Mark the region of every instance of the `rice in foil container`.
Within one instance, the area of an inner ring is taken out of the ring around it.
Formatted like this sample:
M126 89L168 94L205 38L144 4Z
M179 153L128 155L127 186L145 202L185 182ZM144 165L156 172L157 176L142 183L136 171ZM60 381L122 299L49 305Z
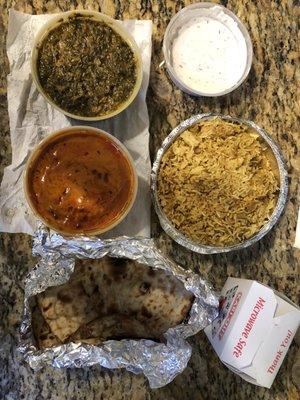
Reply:
M39 257L39 261L26 278L25 287L24 313L21 328L21 338L19 349L30 366L36 370L48 365L58 368L71 367L85 367L97 364L110 369L123 368L136 374L143 373L148 379L151 388L159 388L169 383L180 373L184 370L191 356L192 349L186 339L203 329L217 317L219 304L218 297L207 282L193 272L185 270L163 255L157 248L153 239L121 237L115 239L103 240L93 237L65 238L44 228L40 228L36 233L34 241L33 254ZM184 284L184 287L194 295L194 299L187 322L168 329L165 333L165 343L160 343L147 339L134 340L130 339L116 340L107 340L98 346L81 343L67 343L56 347L39 350L36 344L31 323L30 299L49 287L60 285L68 281L74 269L76 259L100 259L106 256L129 259L156 269L164 270L175 277Z
M172 131L165 139L157 152L156 157L153 163L151 175L151 188L153 204L161 225L167 234L174 240L181 245L191 250L200 254L217 254L240 250L252 245L264 237L273 227L278 222L279 218L283 211L287 201L288 193L288 174L283 155L277 144L267 132L253 122L245 119L232 117L228 115L224 115L217 113L205 113L194 115L183 121L176 127ZM222 246L204 245L188 237L178 230L168 218L161 207L158 195L158 176L161 163L163 157L169 148L184 131L197 124L206 121L212 121L216 119L220 119L226 122L231 122L246 126L251 129L262 139L272 152L276 160L280 179L278 200L275 208L270 218L259 231L249 238L237 244Z

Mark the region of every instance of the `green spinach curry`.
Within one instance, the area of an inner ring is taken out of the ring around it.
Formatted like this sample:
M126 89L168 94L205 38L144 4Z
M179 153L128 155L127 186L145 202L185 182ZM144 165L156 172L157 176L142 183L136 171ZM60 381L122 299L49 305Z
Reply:
M120 35L104 22L77 15L62 23L51 31L43 41L40 47L37 65L40 84L52 101L65 111L77 115L88 117L105 115L115 110L130 97L136 83L137 69L135 56L129 46Z

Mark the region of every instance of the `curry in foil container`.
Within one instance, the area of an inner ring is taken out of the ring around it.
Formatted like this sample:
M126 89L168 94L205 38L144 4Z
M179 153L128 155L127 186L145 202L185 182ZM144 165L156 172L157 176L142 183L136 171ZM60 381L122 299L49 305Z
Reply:
M278 166L271 148L255 130L244 124L217 119L202 121L190 127L180 134L163 155L158 173L157 184L157 190L158 200L163 213L177 230L190 239L202 245L225 246L241 243L255 235L269 220L276 206L279 197L280 179Z
M179 324L185 320L189 313L194 297L177 278L163 270L157 270L128 259L106 257L97 260L89 259L76 261L74 272L67 283L49 288L35 296L32 308L32 326L39 349L49 348L71 342L98 345L109 339L117 340L126 339L150 339L163 342L163 334L170 328Z

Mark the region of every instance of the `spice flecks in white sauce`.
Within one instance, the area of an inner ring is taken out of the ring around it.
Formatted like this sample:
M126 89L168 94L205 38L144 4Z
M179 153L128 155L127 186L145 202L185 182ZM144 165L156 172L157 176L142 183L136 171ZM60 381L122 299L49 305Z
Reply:
M246 68L247 54L247 49L245 40L236 22L231 18L222 12L217 14L215 18L212 16L196 16L192 19L179 30L177 38L175 38L172 51L173 65L174 70L183 83L190 88L208 94L216 94L230 88L236 84L242 76Z

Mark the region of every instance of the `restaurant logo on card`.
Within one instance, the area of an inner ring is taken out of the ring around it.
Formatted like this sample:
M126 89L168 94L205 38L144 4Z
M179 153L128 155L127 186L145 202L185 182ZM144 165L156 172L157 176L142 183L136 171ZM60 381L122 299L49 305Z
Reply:
M220 308L219 317L214 321L213 325L215 325L213 329L213 336L214 336L218 328L220 329L218 335L219 340L222 340L223 337L237 308L242 296L242 292L238 292L236 293L238 286L236 286L231 289L227 291L225 296L220 302Z

